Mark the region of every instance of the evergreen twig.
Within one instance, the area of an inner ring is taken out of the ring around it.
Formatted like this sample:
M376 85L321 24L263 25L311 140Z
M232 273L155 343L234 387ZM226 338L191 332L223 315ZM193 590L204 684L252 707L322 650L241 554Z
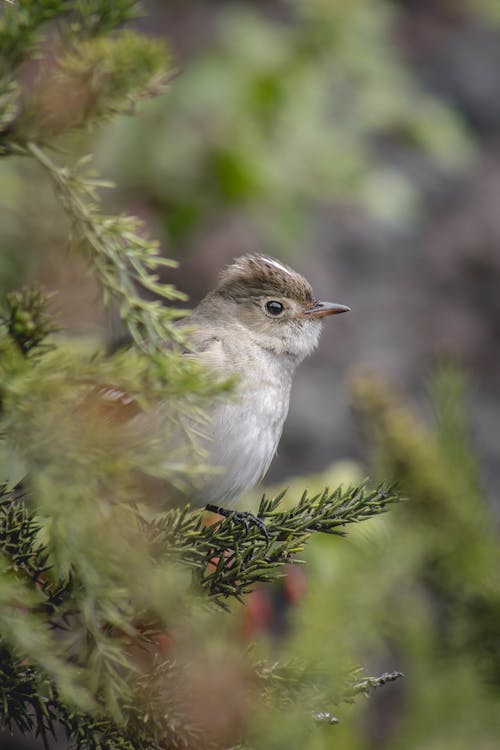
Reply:
M256 583L270 581L282 575L282 566L302 550L312 533L319 532L343 536L346 524L359 522L384 512L400 498L395 488L383 484L372 490L363 485L345 488L339 487L333 491L327 489L311 498L306 490L297 505L286 511L277 511L285 493L272 498L262 498L257 516L266 521L267 537L254 524L245 529L240 522L230 517L206 526L198 513L191 513L186 509L169 511L159 516L152 522L141 521L159 553L170 557L175 556L195 571L200 585L217 604L224 606L228 598L239 599L253 589Z
M93 267L103 287L106 302L111 296L119 302L121 316L127 324L134 341L141 349L150 352L173 342L182 342L182 332L171 324L185 312L164 305L158 300L146 300L139 296L136 285L165 299L172 301L185 299L185 295L170 284L160 283L156 272L163 267L175 267L175 262L160 255L158 242L146 239L140 234L141 222L132 216L109 216L101 213L97 201L97 188L110 185L101 181L84 177L63 167L58 167L38 145L31 143L27 149L48 173L52 180L62 206L72 222L74 241L82 247Z
M8 334L17 344L24 356L34 352L40 353L46 349L47 344L42 345L48 336L56 331L57 327L52 318L46 311L48 296L39 287L32 287L10 292L5 297L4 311L0 311L0 324L5 326Z

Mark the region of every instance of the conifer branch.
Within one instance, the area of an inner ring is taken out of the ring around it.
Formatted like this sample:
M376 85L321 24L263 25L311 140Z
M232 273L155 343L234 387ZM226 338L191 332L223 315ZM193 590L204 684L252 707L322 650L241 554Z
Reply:
M139 14L139 4L134 0L70 0L17 0L11 5L2 3L0 21L0 156L14 153L21 142L26 143L28 132L42 142L68 129L88 124L123 108L116 95L131 102L158 93L165 78L166 54L159 43L132 35L116 39L98 38ZM43 33L44 25L55 20L65 21L58 28L61 38L54 36L52 48L73 49L73 54L63 54L54 66L42 66L36 87L22 91L16 79L18 68L29 57L41 56L45 40Z
M61 16L65 11L68 5L67 0L22 0L22 2L17 2L11 6L4 5L0 22L0 47L2 51L0 67L0 79L9 72L14 71L27 56L33 52L39 39L37 35L41 26L47 22Z
M382 674L377 677L364 676L360 677L361 668L353 671L350 680L350 685L346 687L340 697L339 702L353 702L358 695L364 695L366 698L372 691L389 683L394 682L405 676L401 672L397 671Z
M52 180L57 195L72 224L74 243L79 246L86 255L103 287L105 303L112 297L118 301L122 318L126 323L134 342L146 352L162 349L166 344L182 342L182 332L171 324L185 312L164 305L158 300L146 300L138 295L137 286L169 301L184 300L185 296L172 285L160 282L157 273L161 267L175 267L176 263L161 256L158 242L144 238L141 233L141 221L131 216L112 216L101 214L97 200L97 188L110 185L98 180L84 177L63 167L58 167L38 145L31 143L27 149L47 172Z
M62 43L56 61L41 62L36 84L24 96L22 107L9 133L12 151L29 143L52 144L58 136L72 130L88 128L104 122L117 113L130 113L141 100L157 96L164 91L168 80L172 75L168 50L160 41L151 40L129 31L125 31L115 38L100 37L75 41L69 48Z
M54 682L36 668L13 658L8 650L0 648L0 726L12 731L17 728L24 734L32 734L54 738L57 730L63 729L74 750L163 750L167 747L177 749L196 746L201 740L199 733L174 722L164 701L161 707L162 716L155 712L161 710L157 700L162 693L158 691L158 677L160 673L164 676L165 665L158 666L149 677L148 687L150 696L156 698L153 712L142 703L130 703L127 707L127 725L117 723L103 713L90 713L79 710L62 700ZM145 710L149 711L149 721L144 720Z
M41 346L48 336L56 331L57 327L52 318L47 312L47 305L48 297L40 288L33 286L10 292L6 296L2 311L0 307L0 326L5 326L8 334L18 345L23 355L27 355L34 352L40 354L46 350L47 344Z
M207 526L203 524L199 514L190 512L186 508L161 514L152 522L141 521L158 554L169 557L176 556L184 564L192 568L200 586L216 603L224 607L228 598L240 599L260 582L268 582L282 576L282 566L301 552L313 532L344 536L346 524L360 522L384 512L401 499L393 487L383 485L371 490L364 485L345 488L339 487L333 491L326 489L321 493L311 497L305 492L297 505L286 511L277 511L285 493L273 498L262 497L257 516L266 522L267 537L253 524L246 528L238 521L230 517Z
M39 31L47 22L63 18L67 21L66 30L81 38L83 34L89 36L108 33L125 22L139 16L139 3L135 0L113 0L113 4L106 0L16 0L11 7L4 3L0 20L0 48L2 52L0 67L0 77L11 71L15 70L28 55L33 55L38 45L44 41Z

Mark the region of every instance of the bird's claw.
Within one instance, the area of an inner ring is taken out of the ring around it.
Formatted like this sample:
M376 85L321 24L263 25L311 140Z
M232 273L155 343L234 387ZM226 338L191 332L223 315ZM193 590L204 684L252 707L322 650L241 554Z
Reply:
M242 525L247 533L252 525L259 529L269 545L270 540L269 533L266 525L261 518L248 511L234 511L221 507L208 504L206 510L213 512Z
M257 527L265 537L267 542L269 543L269 533L266 525L261 518L247 511L235 511L230 517L234 521L241 524L247 533L251 525Z

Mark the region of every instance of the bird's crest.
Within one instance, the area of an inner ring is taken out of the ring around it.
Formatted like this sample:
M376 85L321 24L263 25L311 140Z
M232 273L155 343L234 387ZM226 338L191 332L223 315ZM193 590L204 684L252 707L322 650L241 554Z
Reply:
M282 262L264 255L244 255L236 259L223 270L220 277L216 292L225 297L237 299L254 295L271 295L276 294L292 298L303 304L312 304L313 298L312 288L305 278Z

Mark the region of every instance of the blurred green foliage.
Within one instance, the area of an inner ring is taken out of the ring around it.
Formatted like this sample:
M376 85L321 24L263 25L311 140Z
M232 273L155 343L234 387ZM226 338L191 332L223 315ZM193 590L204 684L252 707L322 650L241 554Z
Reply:
M500 8L496 0L479 0L477 3L476 0L462 0L463 6L473 17L477 17L478 19L488 23L500 24Z
M170 255L179 256L194 238L202 236L210 227L238 215L240 223L249 228L254 243L272 252L295 254L310 240L318 211L348 205L401 228L419 217L421 194L411 175L382 157L386 143L398 144L408 153L419 154L441 171L460 172L474 151L474 144L456 111L421 88L393 41L399 13L391 3L360 0L349 3L289 1L278 16L248 4L224 3L213 9L212 29L200 50L182 66L182 72L170 85L169 94L142 105L140 118L116 118L87 148L98 150L97 166L120 184L125 200L134 200L161 229ZM66 128L91 124L138 101L133 88L157 94L162 56L159 44L122 33L118 39L98 38L101 22L105 32L111 24L109 3L73 3L71 20L76 49L62 47L55 67L49 58L42 66L20 113L16 80L8 82L0 93L7 133L15 125L22 136L34 135L32 110L46 115L35 119L39 135L53 137ZM26 185L36 187L38 175L24 166L0 165L0 240L4 249L2 279L28 273L33 261L21 267L16 261L18 246L26 246L26 223L38 218ZM115 24L137 10L134 3L124 1L117 6ZM40 231L39 224L35 231L41 243L53 248L63 241ZM58 225L53 206L45 205L42 213L51 227ZM19 25L5 20L3 34L20 34ZM81 135L74 144L65 139L65 148L84 148ZM10 188L15 181L20 194L13 203ZM19 184L18 171L28 169L27 180ZM126 59L135 60L136 69L132 71ZM4 19L17 17L9 8Z
M312 550L316 574L310 601L311 610L320 607L333 632L342 634L338 648L368 648L375 659L383 658L389 668L393 659L406 676L397 700L386 705L388 727L381 726L369 716L365 738L351 739L344 747L373 748L371 733L378 734L383 748L494 748L500 736L500 719L497 708L500 690L498 640L492 633L498 633L500 609L499 538L479 481L464 410L465 384L463 376L454 368L446 365L433 379L431 390L436 417L434 425L425 425L409 406L372 375L358 378L353 385L353 400L375 465L382 474L397 479L410 500L385 519L376 519L352 536L343 547L334 549L320 539ZM308 638L319 639L318 623L311 622ZM307 609L299 617L308 618Z
M268 748L306 748L310 750L371 750L382 746L386 750L492 750L498 746L500 727L498 704L500 693L498 634L500 623L500 539L479 481L465 413L466 383L463 375L453 366L443 366L433 379L429 389L436 419L427 425L403 399L371 373L353 378L353 404L371 456L372 470L397 480L408 499L386 516L375 518L352 530L342 546L317 536L307 548L308 591L300 606L291 613L292 631L285 647L298 659L316 667L323 676L335 673L340 682L342 671L357 661L376 671L382 663L386 669L401 669L405 679L370 698L370 703L355 703L336 727L318 727L311 736L295 711L289 713L287 722L271 731ZM327 482L359 481L359 466L339 463L324 474L307 479L311 490Z
M142 667L130 672L129 653L115 640L112 625L131 638L133 617L157 618L184 631L174 680L212 714L236 715L255 686L269 698L256 714L233 719L237 729L243 724L255 747L310 750L404 750L493 750L499 742L500 598L498 535L485 502L465 424L461 377L446 369L435 380L436 424L425 427L411 409L371 377L356 382L354 403L373 455L374 472L399 480L410 501L387 516L367 521L342 542L317 536L307 549L308 589L304 600L288 610L289 621L278 642L256 637L260 670L255 680L255 652L247 658L225 614L186 604L187 572L162 559L151 576L151 539L139 544L129 481L132 470L151 458L148 445L119 445L118 431L87 404L100 429L71 418L75 394L104 379L130 392L146 408L161 392L196 403L218 392L191 367L134 351L110 359L84 357L70 347L40 355L32 333L47 331L34 295L27 310L14 295L2 321L1 380L4 430L10 430L12 446L0 455L0 471L13 485L30 469L31 485L43 512L37 520L9 485L2 490L1 624L7 639L25 659L2 650L2 689L16 698L8 706L13 723L30 727L26 705L46 707L44 717L78 729L83 747L105 735L109 747L127 747L122 731L125 714L129 735L139 737L148 719L153 727L176 722L167 711L172 664L158 660L147 685ZM267 248L294 252L308 232L314 211L347 203L391 222L410 222L419 209L419 194L408 176L379 159L379 145L389 140L422 154L443 170L461 169L475 147L456 112L420 88L391 40L398 11L392 4L370 0L337 3L296 0L280 21L249 5L218 4L214 37L170 86L169 95L142 105L141 118L114 120L102 133L97 164L155 208L171 250L177 252L211 223L241 209ZM158 264L157 245L144 239L131 217L106 216L99 210L98 179L53 163L44 150L47 141L70 154L96 146L88 132L68 137L66 130L91 127L159 90L162 69L172 63L163 46L131 34L101 38L136 11L135 2L18 2L1 10L0 122L4 155L14 143L23 155L0 164L0 289L18 286L44 254L42 222L64 237L69 226L59 219L62 204L91 264L103 263L97 273L107 293L119 297L138 346L155 337L176 340L172 314L133 295L122 254L134 258L136 277L175 300L178 294L148 274ZM363 678L351 666L360 663L371 672L402 669L406 679L377 693L371 704L342 705ZM177 532L197 536L202 555L219 537L174 514L144 528L180 545ZM84 615L55 652L42 617L78 599ZM42 23L70 10L68 32L72 41L53 65L40 32L53 33ZM335 467L322 476L300 480L313 494L342 481L360 483L359 467ZM43 64L22 99L18 65L35 52ZM243 695L215 706L210 699L226 686L244 685ZM84 80L86 96L68 111L65 90ZM86 643L85 681L66 656ZM332 709L343 721L337 726L315 725L312 714ZM134 695L130 682L145 695L144 704L121 705L116 694ZM213 579L229 578L234 592L240 583L220 559ZM63 203L50 202L44 194L48 176L58 187ZM262 563L262 542L251 536L245 543ZM230 523L220 532L226 544L239 542ZM62 708L54 684L81 712ZM201 670L190 682L185 673L190 658ZM94 714L96 693L110 715ZM484 14L497 15L497 3L483 1ZM32 586L34 572L50 564L50 571ZM38 171L26 164L26 156L38 159ZM109 503L109 488L125 507ZM30 617L17 616L20 602Z
M159 209L173 253L178 252L184 242L224 215L241 208L263 246L293 253L306 238L315 209L336 204L352 203L382 219L401 225L414 219L420 207L418 190L408 175L378 158L379 146L386 140L398 142L432 161L441 169L454 171L464 166L473 148L459 117L441 101L421 89L390 38L398 15L389 3L360 0L349 3L309 2L289 2L287 22L247 5L229 4L214 11L214 31L205 47L191 59L167 97L153 103L139 120L116 123L105 135L100 150L104 165L122 185L129 185Z
M119 112L129 110L138 100L152 95L161 89L168 60L164 44L146 39L131 32L124 32L117 38L100 37L84 40L68 51L62 48L54 69L50 64L41 67L37 77L36 85L24 98L22 110L15 122L11 136L18 142L35 141L45 142L70 129L88 127L104 120Z

